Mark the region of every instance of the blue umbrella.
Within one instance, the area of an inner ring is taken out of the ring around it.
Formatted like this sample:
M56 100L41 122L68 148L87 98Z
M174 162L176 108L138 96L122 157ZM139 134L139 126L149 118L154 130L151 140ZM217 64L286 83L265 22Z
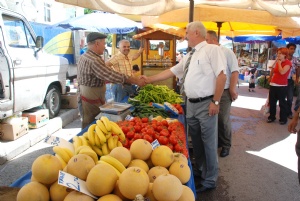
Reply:
M297 37L290 37L284 39L287 41L287 42L296 44L300 44L300 36L295 36Z
M282 39L282 37L280 36L274 36L258 35L247 35L245 36L237 36L233 38L229 37L225 37L228 39L233 40L233 42L250 43L260 43L270 41L274 41Z
M140 23L136 22L120 16L116 14L114 14L103 12L96 12L98 13L94 13L88 14L74 18L69 19L53 25L48 28L61 27L66 29L77 30L82 30L95 31L108 34L110 33L115 34L124 34L129 33L135 31L141 26Z

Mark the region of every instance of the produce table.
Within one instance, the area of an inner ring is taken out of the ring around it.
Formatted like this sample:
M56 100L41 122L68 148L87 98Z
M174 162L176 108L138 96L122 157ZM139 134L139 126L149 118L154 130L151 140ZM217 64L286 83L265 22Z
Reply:
M9 186L12 187L17 187L21 188L21 187L30 182L32 174L32 172L30 171L15 181ZM191 170L191 176L190 180L186 183L187 186L191 188L191 189L194 193L195 197L197 197L195 186L193 173L192 169L192 165L189 157L188 159L188 164ZM179 121L185 125L184 122L185 122L184 115L179 115L178 118ZM77 134L78 136L83 135L83 133L87 131L89 126L87 127ZM96 121L95 120L92 124L96 123Z

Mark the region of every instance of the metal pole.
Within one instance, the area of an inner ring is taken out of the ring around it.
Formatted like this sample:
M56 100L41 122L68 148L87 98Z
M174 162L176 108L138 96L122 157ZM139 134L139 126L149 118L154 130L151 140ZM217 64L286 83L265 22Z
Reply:
M188 0L190 1L189 8L189 22L193 22L194 10L194 0Z
M220 39L220 28L222 27L222 23L224 22L215 22L217 23L218 31L218 43Z

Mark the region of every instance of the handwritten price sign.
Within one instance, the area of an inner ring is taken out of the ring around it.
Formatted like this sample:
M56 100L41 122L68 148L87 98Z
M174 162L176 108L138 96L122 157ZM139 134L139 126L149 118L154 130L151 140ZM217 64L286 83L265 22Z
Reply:
M97 197L93 195L87 190L85 181L82 180L77 177L74 176L63 171L59 171L58 182L58 184L75 190L85 194L95 199L99 199Z
M74 148L73 144L65 140L65 139L54 136L47 136L44 141L45 143L55 146L59 146L67 148L74 152Z

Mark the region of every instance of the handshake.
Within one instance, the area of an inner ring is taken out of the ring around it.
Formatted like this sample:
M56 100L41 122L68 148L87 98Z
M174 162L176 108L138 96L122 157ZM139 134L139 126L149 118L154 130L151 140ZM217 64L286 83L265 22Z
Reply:
M142 75L138 77L130 77L131 80L131 78L133 79L132 82L133 80L132 84L135 84L139 86L140 87L142 87L146 85L151 83L151 81L150 77L144 76L146 75Z

